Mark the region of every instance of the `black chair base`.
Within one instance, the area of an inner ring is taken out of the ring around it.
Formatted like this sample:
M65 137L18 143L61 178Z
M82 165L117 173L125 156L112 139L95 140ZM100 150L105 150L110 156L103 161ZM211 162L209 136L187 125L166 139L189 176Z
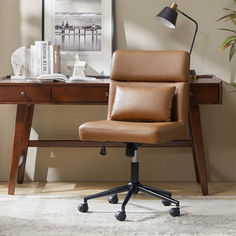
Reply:
M80 212L88 212L88 200L100 197L109 196L108 201L113 204L118 203L118 193L128 192L123 202L121 207L121 211L118 211L115 216L118 221L125 221L126 217L125 207L128 202L133 194L138 194L138 191L148 195L162 199L163 206L170 206L172 202L176 207L170 209L169 214L174 217L180 215L179 203L180 202L170 197L172 196L171 192L140 184L139 181L139 164L137 160L137 150L138 144L128 143L126 150L126 156L132 157L131 168L131 182L127 185L115 188L95 194L84 197L84 203L82 203L77 207Z
M111 203L114 204L118 203L118 195L116 194L120 193L128 191L128 192L123 202L121 207L121 211L118 211L115 216L117 220L122 221L126 219L126 216L125 207L128 202L133 194L137 194L139 192L162 199L162 202L164 206L170 206L172 202L176 207L170 209L169 214L174 217L180 215L179 202L171 197L171 193L167 191L140 184L141 183L130 183L127 185L111 189L106 191L91 195L86 196L84 199L84 203L83 203L78 206L78 210L81 212L87 212L88 210L88 204L87 202L88 200L100 197L109 196L108 200L110 204Z

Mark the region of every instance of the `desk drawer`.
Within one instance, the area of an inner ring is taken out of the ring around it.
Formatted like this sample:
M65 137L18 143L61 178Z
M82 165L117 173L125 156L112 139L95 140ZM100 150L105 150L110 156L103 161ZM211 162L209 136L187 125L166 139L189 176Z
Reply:
M108 96L109 86L95 86L97 85L83 86L80 85L76 86L72 86L68 87L67 85L63 86L56 86L52 87L52 102L58 103L56 102L69 103L107 103L108 99Z
M190 86L189 99L190 97L189 102L193 104L219 104L221 103L220 98L220 90L218 86L196 86L198 87L192 86L191 88Z
M1 86L0 95L0 102L9 102L7 103L16 102L50 102L50 87L34 86L12 86L4 85L6 86Z

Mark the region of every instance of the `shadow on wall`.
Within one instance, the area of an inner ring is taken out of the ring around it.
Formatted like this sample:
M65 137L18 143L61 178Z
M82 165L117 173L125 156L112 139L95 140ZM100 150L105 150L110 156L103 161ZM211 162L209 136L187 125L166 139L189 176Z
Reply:
M21 35L21 17L19 8L20 0L0 0L0 31L1 29L0 45L1 50L0 57L0 76L2 76L11 73L12 70L10 60L11 54L14 50L20 46L22 42ZM6 181L8 180L10 164L11 150L13 134L15 115L15 105L1 105L0 108L0 181Z
M13 73L12 67L10 62L11 58L11 54L18 48L22 46L27 46L32 43L32 42L41 38L41 8L37 7L41 5L41 0L34 1L28 0L0 0L0 20L1 24L0 27L1 31L0 44L1 51L0 58L0 76L11 74ZM7 181L9 174L12 146L16 106L14 105L0 105L0 181Z
M20 4L19 6L20 2L19 0L1 0L0 3L0 12L1 32L0 43L1 47L0 62L0 76L4 75L9 74L9 71L12 71L10 62L10 58L12 53L16 48L20 47L22 42L21 35L21 23Z
M232 83L236 83L236 55L235 55L230 64L230 76L231 74L230 82Z
M125 24L124 20L125 18L123 14L123 11L119 6L117 1L115 1L115 26L114 24L115 30L114 29L115 37L115 46L114 51L119 48L120 49L124 49L123 50L127 49L127 43L125 29ZM121 46L120 43L118 48L118 38L122 38L122 44Z
M22 35L22 45L29 47L29 46L33 44L35 40L41 40L42 36L42 0L33 1L29 0L22 0L20 5L21 9L22 19L22 27L21 31Z
M35 40L41 40L41 29L42 31L41 24L39 18L32 15L33 16L29 16L31 17L26 18L26 28L29 29L30 32L34 31L35 33L36 34L28 33L27 37L25 37L24 41L24 45L28 47L29 47L34 44ZM26 34L28 31L27 29L27 31Z
M116 4L116 49L123 49L146 50L189 50L191 45L192 40L195 27L193 23L183 16L179 15L176 30L169 29L156 22L155 17L157 13L171 2L167 2L164 0L157 1L153 0L146 1L142 0L129 0L129 3L125 0L118 0ZM199 74L205 74L214 73L224 80L229 82L231 77L235 78L235 73L230 75L228 63L228 54L218 55L218 49L227 34L228 33L217 30L222 25L216 21L222 13L222 8L234 6L233 1L226 2L226 3L220 0L215 0L213 8L211 1L206 1L200 0L198 1L190 0L183 3L179 3L179 8L195 19L199 24L199 29L191 58L191 67L196 69ZM211 9L211 14L209 14L209 9ZM202 14L198 14L200 10Z
M156 21L155 17L163 8L169 4L164 0L157 1L151 0L147 2L142 0L130 0L128 5L126 0L121 0L116 2L115 8L116 10L116 48L119 49L156 50L189 50L191 44L194 31L195 30L192 22L188 20L181 16L178 17L177 28L173 30L167 28Z
M235 146L236 134L236 108L236 88L235 88L228 84L224 83L223 90L223 105L205 106L201 106L202 129L203 131L204 143L209 181L236 181L236 176L233 174L236 173L236 158L235 160L236 152Z

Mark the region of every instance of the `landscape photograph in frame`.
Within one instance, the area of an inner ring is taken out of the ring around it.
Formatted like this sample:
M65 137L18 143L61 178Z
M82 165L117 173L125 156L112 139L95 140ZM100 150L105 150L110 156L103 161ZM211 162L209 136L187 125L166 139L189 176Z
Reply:
M43 0L43 40L52 42L51 44L59 45L61 52L61 69L63 74L70 75L71 73L71 68L75 60L76 55L78 55L81 61L86 61L87 63L86 76L104 77L108 77L110 74L111 59L113 51L113 30L114 26L113 13L113 0Z

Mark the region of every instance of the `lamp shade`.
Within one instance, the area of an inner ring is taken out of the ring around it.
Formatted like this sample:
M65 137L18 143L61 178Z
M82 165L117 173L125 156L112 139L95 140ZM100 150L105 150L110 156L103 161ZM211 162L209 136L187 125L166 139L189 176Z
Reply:
M166 26L170 28L175 28L176 24L177 16L178 16L178 12L172 8L168 7L166 7L156 16L156 20Z

